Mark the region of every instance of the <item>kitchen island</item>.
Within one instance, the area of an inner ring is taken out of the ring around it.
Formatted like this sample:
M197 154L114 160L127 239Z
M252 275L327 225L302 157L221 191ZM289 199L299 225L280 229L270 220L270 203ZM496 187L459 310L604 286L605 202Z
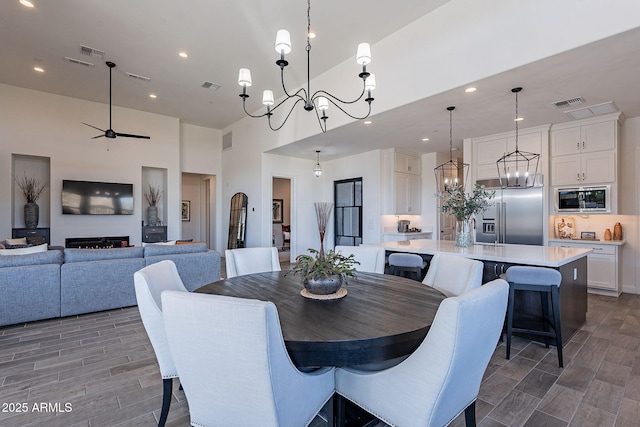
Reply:
M458 247L451 241L418 239L405 241L385 242L367 245L372 246L383 247L387 253L401 252L419 254L428 262L435 253L449 254L482 261L484 265L483 283L497 278L511 266L516 265L538 266L557 269L563 275L560 288L562 331L563 343L568 342L571 337L586 321L587 301L587 255L593 250L587 249L562 247L507 244L477 244L470 247ZM521 319L532 317L540 313L540 299L537 293L521 291L521 295L518 299L515 309Z

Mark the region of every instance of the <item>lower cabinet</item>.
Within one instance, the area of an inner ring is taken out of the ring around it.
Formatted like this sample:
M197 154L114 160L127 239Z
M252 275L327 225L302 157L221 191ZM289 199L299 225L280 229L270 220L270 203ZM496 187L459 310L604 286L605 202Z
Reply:
M505 273L508 268L512 266L518 264L513 264L500 262L486 261L482 261L484 265L483 272L483 277L482 282L485 283L494 280L498 278Z
M621 285L619 279L619 245L601 244L590 242L566 242L550 241L548 245L553 246L583 248L588 248L593 249L593 252L587 255L587 285L590 292L608 295L617 296L621 293Z

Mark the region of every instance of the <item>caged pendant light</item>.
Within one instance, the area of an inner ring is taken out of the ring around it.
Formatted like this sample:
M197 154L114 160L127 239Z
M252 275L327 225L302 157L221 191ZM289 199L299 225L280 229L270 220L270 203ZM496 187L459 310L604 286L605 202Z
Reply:
M516 100L515 117L516 128L515 137L515 150L498 159L496 163L501 188L529 188L534 186L538 171L538 167L540 158L540 154L533 153L519 150L518 142L519 134L518 123L522 120L518 115L518 94L523 88L517 87L511 90L515 95Z
M469 164L454 161L453 157L452 136L452 113L455 108L454 105L446 108L449 112L450 130L450 149L449 151L450 157L448 161L434 168L434 171L438 192L449 192L456 187L460 187L464 190L468 176L469 168ZM462 183L460 183L460 179L462 179Z
M316 150L317 158L317 162L313 169L314 174L316 178L319 178L322 174L322 169L319 162L319 157L320 151L318 150Z

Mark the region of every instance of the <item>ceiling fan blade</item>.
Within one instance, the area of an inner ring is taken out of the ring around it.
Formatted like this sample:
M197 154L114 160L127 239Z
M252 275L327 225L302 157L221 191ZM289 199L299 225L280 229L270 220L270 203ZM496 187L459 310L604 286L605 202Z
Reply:
M95 139L100 138L105 136L104 133L103 135L99 135L91 138L91 139Z
M84 122L81 123L85 125L86 125L95 129L99 130L103 132L104 132L106 131L95 126L88 124Z
M148 136L136 135L132 134L118 133L116 131L116 136L121 137L137 138L144 139L150 139L150 137Z

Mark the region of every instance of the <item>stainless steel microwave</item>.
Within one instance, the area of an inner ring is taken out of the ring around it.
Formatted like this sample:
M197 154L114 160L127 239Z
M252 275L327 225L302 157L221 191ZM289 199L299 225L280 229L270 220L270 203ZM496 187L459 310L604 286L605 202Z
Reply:
M555 207L557 212L576 212L611 213L611 189L608 184L603 186L569 188L557 188L555 191Z

